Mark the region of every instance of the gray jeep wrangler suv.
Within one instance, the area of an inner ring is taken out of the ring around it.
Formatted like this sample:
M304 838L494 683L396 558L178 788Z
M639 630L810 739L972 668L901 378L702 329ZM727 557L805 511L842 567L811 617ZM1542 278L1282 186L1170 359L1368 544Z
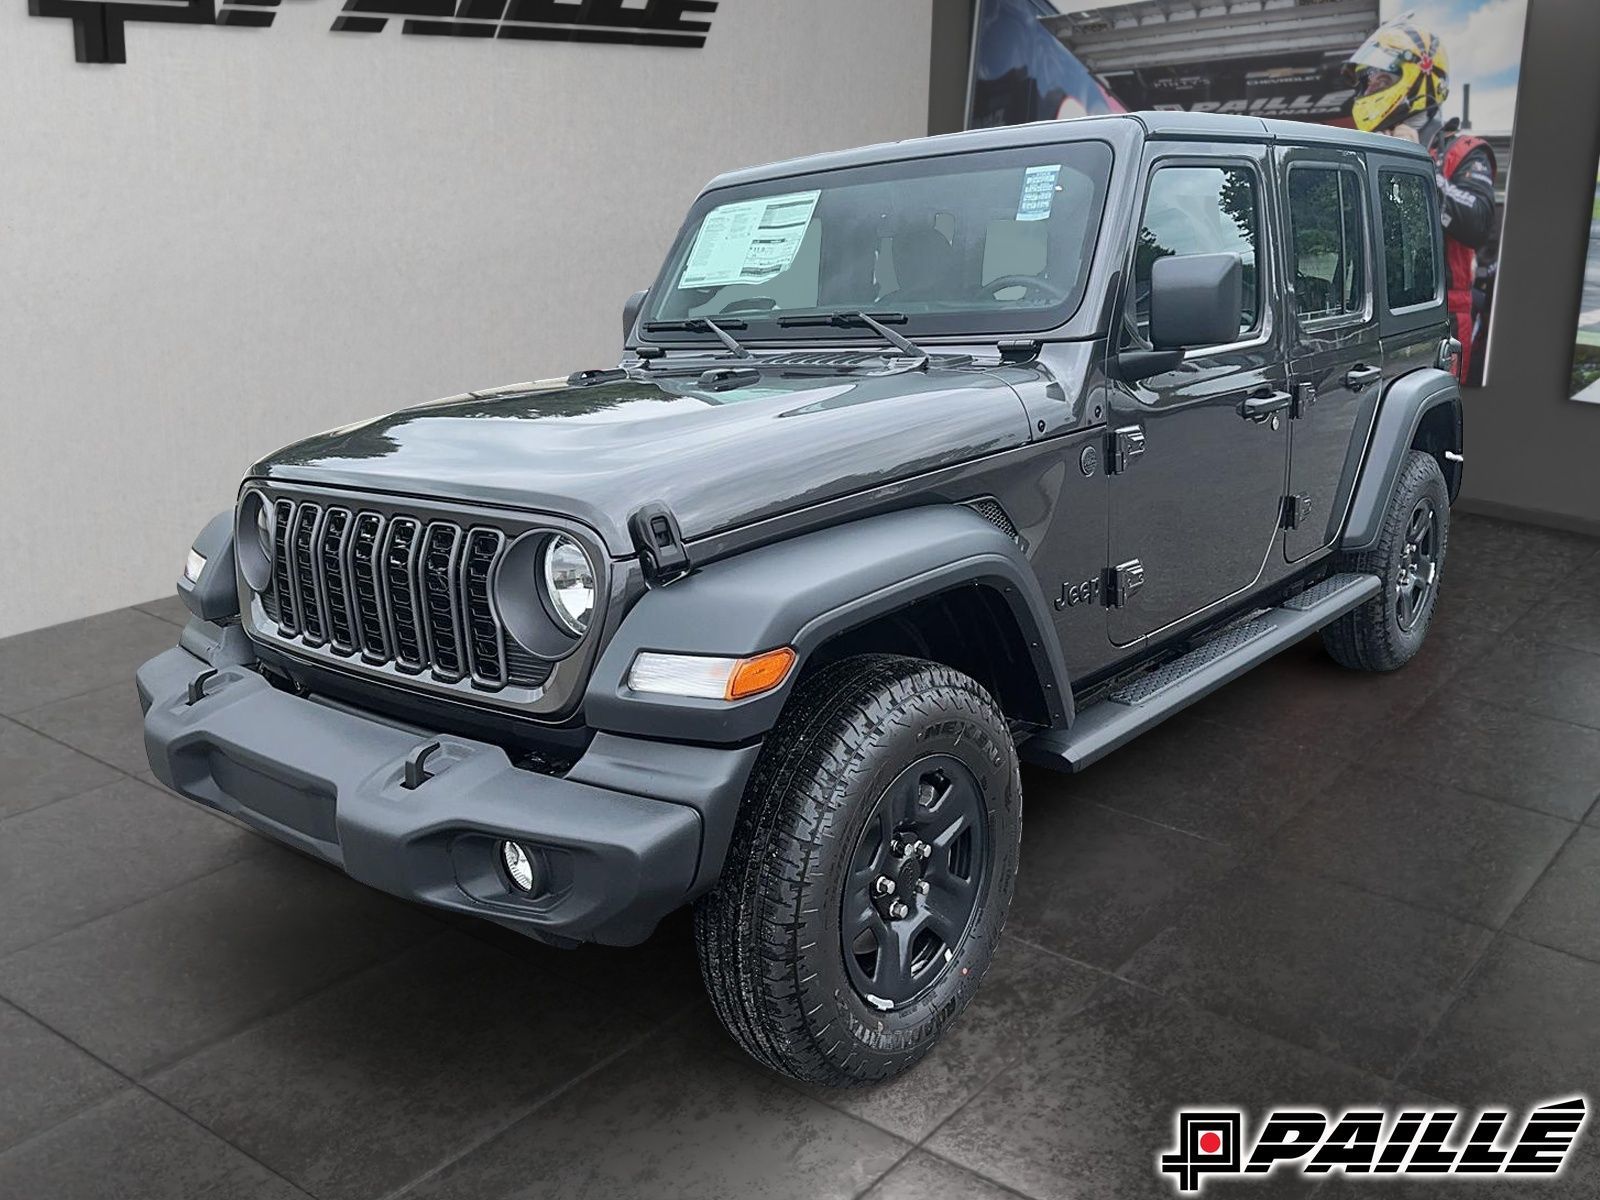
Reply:
M179 589L194 614L179 644L138 671L152 769L173 789L389 892L557 943L639 943L668 911L692 903L705 984L728 1031L761 1062L798 1078L835 1086L885 1078L919 1059L980 986L1013 895L1021 831L1019 759L1074 772L1313 631L1345 667L1387 672L1417 653L1436 603L1463 446L1433 169L1424 153L1399 141L1308 125L1186 114L1139 114L967 133L786 162L719 177L695 203L652 288L628 301L621 366L444 399L311 438L260 461L194 544Z

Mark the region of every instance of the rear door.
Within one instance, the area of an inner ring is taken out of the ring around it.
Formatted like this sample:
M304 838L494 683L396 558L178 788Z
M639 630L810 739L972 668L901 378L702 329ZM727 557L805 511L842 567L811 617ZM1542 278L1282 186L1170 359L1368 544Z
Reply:
M1284 555L1289 562L1302 560L1329 546L1337 534L1381 390L1383 363L1373 292L1373 228L1364 156L1327 148L1279 147L1278 180L1282 191L1290 346L1289 383L1294 399L1290 424L1290 477L1284 513Z

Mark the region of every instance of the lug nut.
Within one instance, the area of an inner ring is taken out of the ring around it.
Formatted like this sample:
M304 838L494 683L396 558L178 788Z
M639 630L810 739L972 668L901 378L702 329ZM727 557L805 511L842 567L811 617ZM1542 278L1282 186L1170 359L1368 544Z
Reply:
M931 857L933 850L931 844L924 842L918 842L916 847L918 856L925 860Z
M906 851L905 844L900 839L896 838L889 843L889 851L891 855L896 857L904 855Z
M875 881L873 887L874 893L880 896L893 894L896 889L895 881L885 876L880 876Z
M930 888L928 881L923 880L919 880L914 887L918 895L928 895Z
M896 919L903 918L908 915L909 909L905 902L898 900L891 902L889 908L889 917Z

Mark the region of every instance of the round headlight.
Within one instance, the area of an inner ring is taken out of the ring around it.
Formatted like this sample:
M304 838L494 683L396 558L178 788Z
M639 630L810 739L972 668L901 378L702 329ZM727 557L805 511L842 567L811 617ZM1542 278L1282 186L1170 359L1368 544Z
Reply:
M573 635L582 636L587 630L594 607L596 583L593 567L584 549L570 537L558 534L550 539L544 552L543 569L545 591L552 614Z
M271 504L259 490L247 489L242 497L235 525L235 551L241 572L250 589L259 595L271 587L272 554L274 531L274 518Z
M256 527L259 546L270 561L273 551L273 543L275 515L273 506L262 502L258 507L256 517Z

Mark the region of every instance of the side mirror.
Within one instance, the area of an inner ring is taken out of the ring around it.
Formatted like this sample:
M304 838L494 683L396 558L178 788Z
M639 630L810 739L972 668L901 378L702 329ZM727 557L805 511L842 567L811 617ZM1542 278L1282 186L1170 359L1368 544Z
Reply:
M1225 344L1238 340L1243 313L1242 262L1237 253L1175 255L1159 258L1152 264L1149 329L1152 347L1157 350L1175 350Z
M632 337L635 326L648 294L647 290L640 290L629 296L625 303L623 311L623 338L625 346Z

